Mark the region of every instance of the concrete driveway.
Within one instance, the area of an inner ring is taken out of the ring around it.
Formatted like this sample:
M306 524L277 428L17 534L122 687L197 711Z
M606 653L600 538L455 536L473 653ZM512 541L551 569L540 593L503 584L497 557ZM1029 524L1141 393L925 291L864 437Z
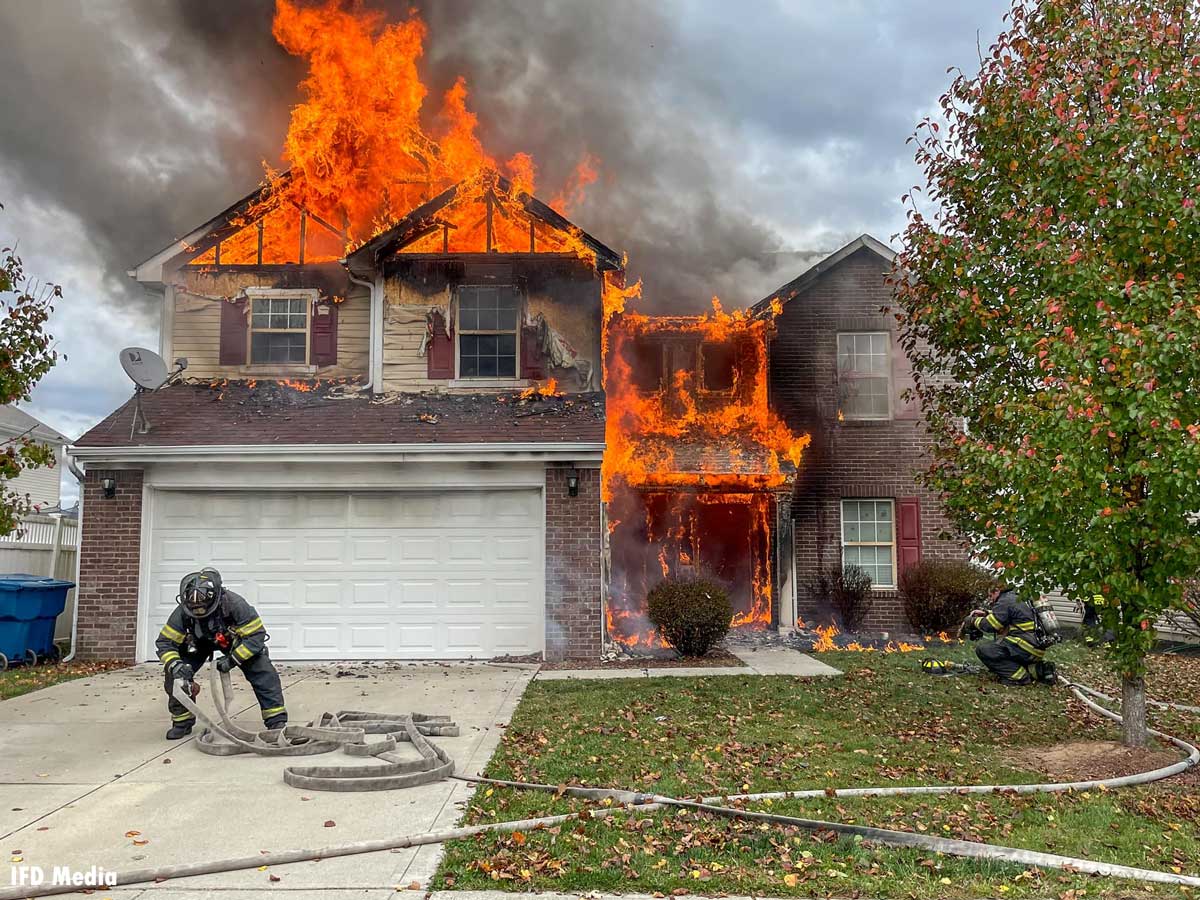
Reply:
M226 758L204 755L189 740L169 744L162 739L169 724L158 666L146 665L55 686L0 704L0 863L20 855L24 865L43 866L48 878L54 865L86 870L94 865L113 871L253 854L260 851L323 846L421 832L454 824L470 791L464 782L448 781L400 791L357 793L304 792L283 784L284 760L245 756ZM461 737L433 739L456 759L458 773L479 773L493 752L533 670L477 664L373 663L281 666L287 706L293 721L305 721L327 710L349 709L449 714L460 725ZM168 882L147 888L99 889L92 899L118 893L127 900L144 890L174 899L192 896L258 897L260 891L287 890L291 900L305 900L305 896L382 898L415 882L425 885L437 866L441 848L425 847ZM234 674L240 722L249 729L261 722L249 686ZM336 753L298 759L299 764L356 764L352 758ZM10 887L8 873L0 868L0 887ZM207 707L207 677L200 700Z

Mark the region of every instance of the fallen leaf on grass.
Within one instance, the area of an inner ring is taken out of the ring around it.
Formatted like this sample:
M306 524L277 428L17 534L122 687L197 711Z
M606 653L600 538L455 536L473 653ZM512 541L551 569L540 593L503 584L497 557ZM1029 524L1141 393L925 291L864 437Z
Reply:
M789 873L784 876L784 883L789 887L796 887L799 882L799 876L793 873Z

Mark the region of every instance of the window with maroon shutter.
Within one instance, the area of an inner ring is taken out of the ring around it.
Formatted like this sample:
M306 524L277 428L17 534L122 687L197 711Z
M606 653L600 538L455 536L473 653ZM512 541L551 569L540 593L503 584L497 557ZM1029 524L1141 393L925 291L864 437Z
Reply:
M332 302L321 302L314 308L311 323L311 360L313 365L320 367L337 365L337 339L338 305Z
M919 562L921 558L920 498L908 498L898 498L896 502L897 512L897 563L900 575L910 566Z
M454 350L452 334L442 313L434 310L430 315L430 325L432 332L426 351L427 367L427 378L432 379L450 379L454 377Z
M248 324L246 314L247 301L243 300L221 301L219 364L223 366L238 366L245 365L247 361L247 336Z

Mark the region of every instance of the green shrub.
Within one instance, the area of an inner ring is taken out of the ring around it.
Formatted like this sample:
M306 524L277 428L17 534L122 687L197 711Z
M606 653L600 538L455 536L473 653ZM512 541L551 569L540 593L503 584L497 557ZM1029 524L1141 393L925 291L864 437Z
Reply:
M648 615L664 640L684 656L704 656L728 631L733 614L733 609L726 588L710 579L698 578L683 580L664 580L651 590L647 599Z
M906 616L914 628L921 633L936 633L956 629L971 610L986 605L988 593L995 581L987 572L969 562L953 560L925 560L908 567L901 575L899 588Z
M833 609L838 615L841 630L851 632L858 631L873 606L875 598L871 591L872 582L869 575L860 566L850 565L845 567L835 566L820 574L810 589L811 594L820 606Z

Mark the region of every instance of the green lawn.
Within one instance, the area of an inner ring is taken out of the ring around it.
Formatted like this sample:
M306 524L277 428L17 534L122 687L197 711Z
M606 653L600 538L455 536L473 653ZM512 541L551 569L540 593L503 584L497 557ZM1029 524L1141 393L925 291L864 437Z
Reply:
M25 666L14 666L0 673L0 701L9 699L62 682L92 675L105 671L126 667L128 663L117 661L97 661L99 662L44 663L33 667Z
M533 683L526 693L486 774L500 778L650 790L677 796L862 785L1031 782L1047 779L1024 765L1021 750L1071 740L1112 739L1116 731L1072 702L1065 688L1005 688L977 677L938 678L921 673L917 655L830 653L821 658L846 672L842 678L821 680L744 676ZM1186 897L1183 889L992 865L876 846L815 834L686 813L624 815L514 836L484 836L450 844L434 887L546 890L903 898L1058 897ZM775 802L772 811L985 841L1194 874L1200 870L1200 782L1193 776L1172 783L1118 792L1034 797L968 796ZM581 801L501 789L480 789L467 812L468 823L511 820L585 808ZM1194 684L1200 661L1173 658L1157 661L1150 692ZM1070 673L1103 687L1101 664L1078 646L1055 651ZM1160 719L1182 736L1200 739L1200 718L1172 715ZM971 648L956 647L937 656L967 659Z

